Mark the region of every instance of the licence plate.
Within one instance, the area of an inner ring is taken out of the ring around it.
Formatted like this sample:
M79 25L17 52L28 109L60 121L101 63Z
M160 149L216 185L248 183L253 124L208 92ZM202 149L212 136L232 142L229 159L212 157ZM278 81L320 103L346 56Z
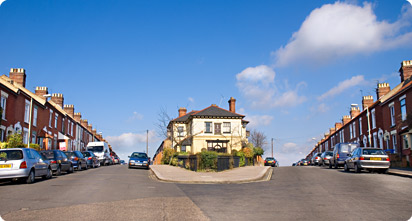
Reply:
M268 163L272 163L274 161L268 161Z
M143 164L141 163L136 163L136 165L141 166Z
M371 157L370 160L382 161L381 160L381 158Z
M2 164L1 163L0 168L11 168L11 164Z

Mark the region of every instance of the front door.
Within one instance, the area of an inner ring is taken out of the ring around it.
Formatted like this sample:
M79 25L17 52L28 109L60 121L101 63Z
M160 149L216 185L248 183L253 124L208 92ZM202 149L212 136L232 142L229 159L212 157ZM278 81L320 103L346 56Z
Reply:
M214 124L215 126L215 131L214 129L215 134L221 134L221 123L216 123Z

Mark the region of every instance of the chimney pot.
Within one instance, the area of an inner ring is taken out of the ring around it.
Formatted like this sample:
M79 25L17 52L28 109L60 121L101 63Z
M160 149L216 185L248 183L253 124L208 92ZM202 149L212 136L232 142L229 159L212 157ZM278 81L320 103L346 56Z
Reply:
M180 107L178 111L179 113L179 117L181 117L185 115L186 115L187 111L187 109L183 107L181 107L181 109Z
M236 98L235 100L232 96L228 102L229 104L229 111L233 113L236 113Z

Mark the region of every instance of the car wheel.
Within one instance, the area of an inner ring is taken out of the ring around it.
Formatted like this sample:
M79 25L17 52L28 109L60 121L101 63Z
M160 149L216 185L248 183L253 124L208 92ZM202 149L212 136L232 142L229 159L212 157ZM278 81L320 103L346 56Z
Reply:
M31 184L35 182L35 174L34 170L31 170L28 176L25 181L27 185L28 184Z
M384 169L380 171L382 172L380 173L387 174L389 169Z
M73 173L74 172L74 168L72 164L71 164L69 168L68 174L69 173Z
M360 173L361 171L361 170L358 166L356 163L354 167L355 173Z
M329 163L329 169L332 169L332 165L333 164Z
M336 161L335 160L334 167L336 169L338 169L338 165Z
M80 162L78 165L78 166L77 170L80 171L82 170L82 166Z
M84 169L87 170L89 167L87 164L87 162Z
M59 176L61 175L61 166L59 165L56 172L56 175Z
M52 178L52 171L50 167L47 169L47 174L42 177L44 179L48 179Z
M349 171L348 165L345 163L344 166L344 171L347 172Z

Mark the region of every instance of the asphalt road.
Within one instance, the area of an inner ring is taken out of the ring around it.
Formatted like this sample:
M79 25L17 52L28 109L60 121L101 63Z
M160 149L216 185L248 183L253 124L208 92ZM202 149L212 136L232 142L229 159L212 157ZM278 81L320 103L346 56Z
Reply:
M275 168L271 181L245 184L176 184L159 182L151 178L148 170L129 169L125 166L109 166L65 175L45 181L38 180L35 184L28 185L24 184L4 183L0 184L0 216L5 220L139 220L287 220L409 220L412 216L412 179L388 175L364 173L359 174L347 173L337 170L315 167L287 167Z

